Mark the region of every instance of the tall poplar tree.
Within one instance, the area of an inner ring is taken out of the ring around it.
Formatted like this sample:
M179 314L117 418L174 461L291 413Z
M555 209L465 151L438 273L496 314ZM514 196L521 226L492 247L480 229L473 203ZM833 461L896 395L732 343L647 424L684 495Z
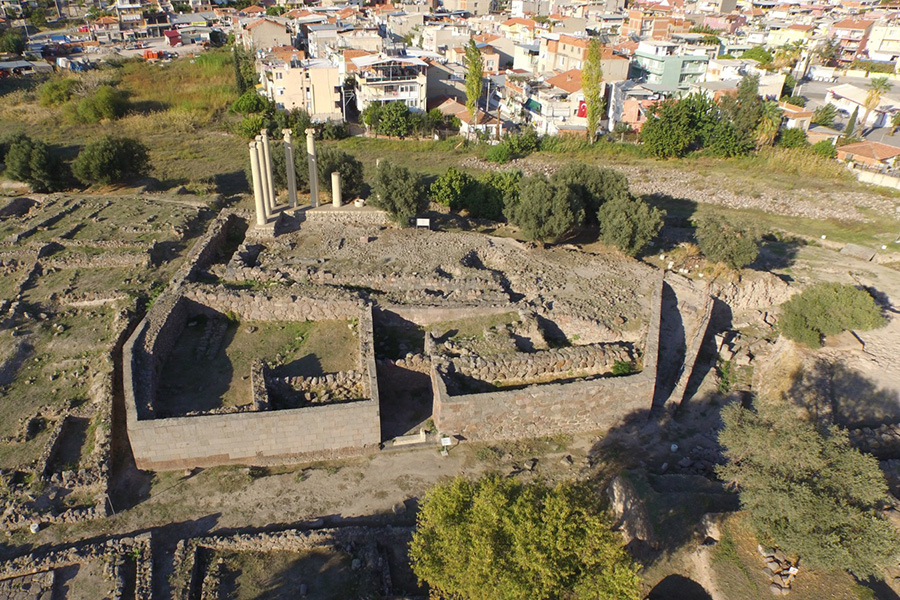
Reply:
M478 103L482 91L483 59L480 51L476 45L474 39L470 38L465 53L465 59L466 73L465 77L466 99L466 107L470 116L470 122L473 132L477 117Z
M601 119L602 101L601 96L603 76L601 63L602 59L602 48L598 40L592 39L588 47L587 56L583 67L582 78L582 86L586 105L587 135L588 141L593 144L596 137L596 132Z

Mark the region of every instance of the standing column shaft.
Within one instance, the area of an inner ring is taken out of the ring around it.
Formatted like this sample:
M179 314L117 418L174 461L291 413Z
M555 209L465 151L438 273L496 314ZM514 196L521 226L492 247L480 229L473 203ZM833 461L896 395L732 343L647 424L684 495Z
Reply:
M251 166L252 182L254 194L257 225L264 225L268 222L268 217L261 177L259 155L259 149L256 142L250 142L249 147Z
M296 208L297 204L297 191L294 158L294 150L292 140L291 129L283 129L282 132L284 136L284 144L286 163L286 171L288 187L289 203L291 208Z
M332 202L334 207L337 208L341 207L342 203L341 176L339 172L336 171L331 173L332 191Z
M309 178L310 192L312 207L315 208L319 206L318 185L318 176L315 141L315 129L310 128L305 131L307 138L307 150L309 170Z
M270 213L274 212L275 202L275 194L274 183L272 173L271 157L267 130L263 129L261 132L262 143L264 179L264 188L267 193L267 205Z

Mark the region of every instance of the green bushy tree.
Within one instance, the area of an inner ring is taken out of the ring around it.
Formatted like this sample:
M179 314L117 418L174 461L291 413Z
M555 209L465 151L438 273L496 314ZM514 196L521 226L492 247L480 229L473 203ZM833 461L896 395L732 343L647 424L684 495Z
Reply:
M478 180L480 192L473 196L474 203L468 206L470 213L473 217L495 220L501 220L507 207L511 207L517 203L519 196L519 187L522 177L521 171L507 170L509 171L492 171L487 173Z
M238 114L247 115L264 112L269 108L270 103L253 88L248 89L232 104L231 111Z
M378 120L376 126L377 132L382 135L394 137L405 137L411 133L412 129L410 119L410 113L409 109L404 102L397 101L395 102L389 102L383 105L378 113Z
M459 209L467 205L467 197L477 193L478 182L473 177L451 166L447 171L436 179L430 186L430 194L432 201L455 210Z
M27 38L23 28L17 27L10 28L0 34L0 52L20 55L24 53L27 43Z
M636 256L653 240L662 228L665 213L658 208L652 207L642 200L628 196L623 196L604 203L600 208L597 215L601 228L600 241L617 246L623 252L631 256Z
M724 263L734 269L740 269L753 262L758 257L761 234L753 226L748 223L729 221L720 216L714 215L705 215L697 219L696 237L701 251L709 260Z
M427 209L427 189L420 175L387 160L382 160L376 169L373 187L374 195L371 199L371 204L388 212L396 222L403 226L407 226L410 218Z
M120 182L130 178L145 175L149 166L149 157L147 148L137 140L107 136L100 139L90 143L79 153L72 166L73 174L81 181L86 184L106 184Z
M577 484L559 484L550 489L539 483L523 484L515 480L491 476L472 482L459 478L433 487L425 497L410 547L412 571L440 597L468 600L548 600L565 598L571 600L636 600L641 597L640 583L635 565L598 505L596 495L585 486Z
M651 115L641 129L641 140L651 154L658 158L682 157L691 151L702 148L721 118L719 107L705 95L696 93L677 100L670 99L658 104Z
M124 116L130 106L126 93L108 85L100 85L93 94L82 99L74 106L74 121L81 123L97 123L104 120L115 120Z
M845 431L835 427L824 429L799 419L789 411L753 412L734 402L722 410L723 428L718 436L728 463L717 468L718 476L738 488L741 505L762 544L776 546L790 555L796 555L811 568L848 570L861 579L882 574L883 567L896 563L900 541L896 529L882 517L880 510L886 501L888 489L876 458L852 448Z
M584 217L584 209L575 193L566 185L555 185L542 175L535 175L521 180L518 202L507 207L506 215L509 221L519 227L528 238L544 242L555 242L582 222Z
M42 106L58 106L64 104L70 100L77 85L77 79L70 77L58 77L49 80L39 88L39 101Z
M557 186L561 185L568 186L578 198L578 202L584 207L587 223L597 224L597 212L605 203L630 198L628 182L625 175L613 169L599 167L578 162L569 162L564 165L550 177L550 182Z
M352 155L335 147L326 146L317 150L317 165L320 184L326 191L331 192L331 175L334 171L341 173L341 190L343 199L352 199L361 195L364 189L363 164Z
M54 191L62 188L65 181L65 167L62 162L51 150L48 145L39 140L34 140L24 135L13 136L9 143L5 158L6 169L5 173L8 178L27 183L37 191Z
M504 142L489 147L485 153L485 160L492 163L503 164L508 162L513 159L513 154L508 143Z
M866 291L850 285L834 283L820 283L806 289L781 306L780 329L786 337L813 348L820 348L822 336L834 335L846 330L867 330L883 326L886 321L880 309L875 303L873 297Z
M815 109L813 118L812 119L812 123L826 127L831 127L834 123L837 117L837 110L832 104L825 104Z
M806 134L802 129L794 128L787 128L780 131L776 140L775 145L780 147L791 148L804 148L810 146Z
M822 140L811 146L811 151L820 156L827 158L836 158L836 146L829 140Z

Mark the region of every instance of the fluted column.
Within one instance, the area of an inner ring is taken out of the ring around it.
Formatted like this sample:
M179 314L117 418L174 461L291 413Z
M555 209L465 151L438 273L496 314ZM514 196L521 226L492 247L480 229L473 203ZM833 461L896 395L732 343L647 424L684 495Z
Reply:
M315 137L315 128L310 128L305 130L307 142L307 151L309 170L309 176L310 192L312 207L315 208L319 206L318 185L318 176Z
M284 136L284 145L286 164L286 172L288 188L289 202L291 208L296 208L297 204L297 191L294 158L294 150L292 140L292 133L290 128L281 130Z

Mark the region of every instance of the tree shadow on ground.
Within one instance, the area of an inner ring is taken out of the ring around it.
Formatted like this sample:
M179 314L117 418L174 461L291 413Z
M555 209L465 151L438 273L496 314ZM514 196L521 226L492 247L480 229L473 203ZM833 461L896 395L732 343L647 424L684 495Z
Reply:
M244 170L240 170L227 173L220 173L213 176L213 180L218 193L226 195L230 195L244 193L250 191L249 184L246 174Z
M698 583L686 577L679 575L670 575L656 585L647 597L647 600L712 600L710 594Z
M789 400L806 411L810 418L824 425L834 424L852 428L900 422L900 398L896 391L881 388L873 381L839 361L819 357L810 368L799 369L794 373L787 395Z
M764 235L760 247L760 251L757 259L748 267L758 271L770 271L788 268L792 266L801 248L807 244L802 240L782 240L773 234Z

